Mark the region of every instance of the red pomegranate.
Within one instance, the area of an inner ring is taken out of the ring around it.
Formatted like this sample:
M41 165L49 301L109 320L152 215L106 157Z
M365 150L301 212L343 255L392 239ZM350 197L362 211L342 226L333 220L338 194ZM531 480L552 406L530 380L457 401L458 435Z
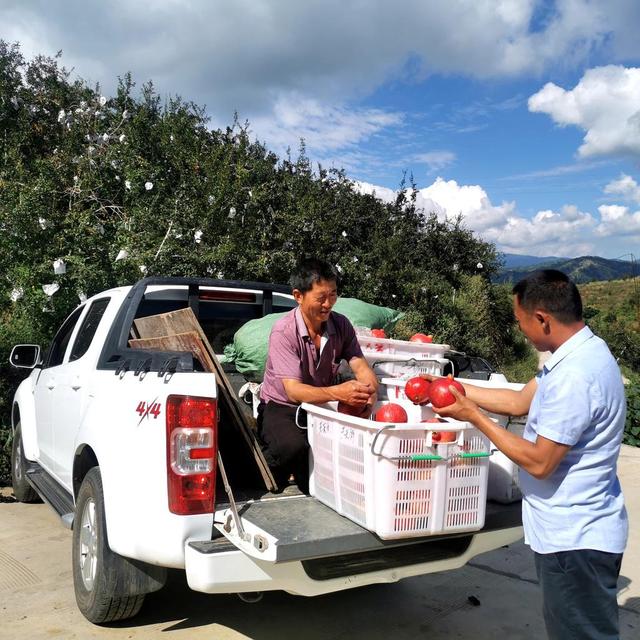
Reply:
M427 335L423 333L417 333L412 336L409 339L410 342L428 343L432 343L433 341L433 336L431 335Z
M432 441L442 443L448 443L455 442L458 436L457 432L443 431L436 431L432 433Z
M375 420L380 422L397 423L408 422L408 417L406 411L401 405L393 403L389 403L382 406L375 414Z
M463 385L452 378L454 377L450 375L445 378L439 378L431 383L429 394L432 405L436 408L442 408L454 403L456 400L449 390L449 386L455 387L462 395L466 395Z
M414 404L421 405L425 404L429 402L429 390L431 385L430 382L423 378L416 376L406 381L405 388L405 394Z
M379 338L387 338L385 331L382 329L372 329L370 334L374 337Z
M350 405L344 402L338 401L337 411L344 414L356 417L362 417L366 410L366 405L356 406Z

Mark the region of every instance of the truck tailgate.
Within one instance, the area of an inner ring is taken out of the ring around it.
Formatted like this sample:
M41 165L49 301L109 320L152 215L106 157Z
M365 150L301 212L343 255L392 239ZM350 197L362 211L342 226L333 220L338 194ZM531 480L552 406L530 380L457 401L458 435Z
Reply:
M464 551L476 533L521 527L521 503L503 504L488 502L484 528L479 532L389 540L383 540L373 533L341 515L310 496L291 496L264 500L237 505L245 532L245 539L240 538L228 510L224 512L224 524L216 525L221 532L240 549L254 558L275 563L309 560L322 557L379 551L427 543L442 557L453 553L457 556ZM207 545L216 546L216 541L195 543L201 552L206 552Z

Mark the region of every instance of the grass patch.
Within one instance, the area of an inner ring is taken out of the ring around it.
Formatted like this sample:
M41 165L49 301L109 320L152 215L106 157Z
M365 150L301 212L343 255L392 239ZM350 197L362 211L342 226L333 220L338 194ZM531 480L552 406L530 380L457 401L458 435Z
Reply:
M578 286L586 313L586 317L596 312L604 318L614 318L625 325L631 331L640 332L640 277L626 279L585 283Z
M532 350L525 358L500 366L500 373L503 373L509 382L520 383L527 383L535 376L538 370L538 353Z

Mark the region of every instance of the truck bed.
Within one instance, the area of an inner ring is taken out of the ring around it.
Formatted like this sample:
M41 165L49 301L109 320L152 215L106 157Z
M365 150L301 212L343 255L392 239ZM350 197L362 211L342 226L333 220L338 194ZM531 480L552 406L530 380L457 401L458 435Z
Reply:
M403 547L420 547L418 555L423 556L427 549L433 560L461 554L468 546L476 533L520 527L522 523L521 516L521 503L503 504L488 502L484 527L479 532L385 540L331 509L312 496L300 495L269 495L260 500L238 504L238 511L244 523L266 533L275 540L275 550L271 549L270 558L273 562L307 561L330 556L332 557L373 552L382 552ZM216 540L190 543L202 553L213 552L220 547ZM372 559L381 553L373 553ZM296 491L295 487L290 487L292 492ZM218 510L225 505L218 505Z

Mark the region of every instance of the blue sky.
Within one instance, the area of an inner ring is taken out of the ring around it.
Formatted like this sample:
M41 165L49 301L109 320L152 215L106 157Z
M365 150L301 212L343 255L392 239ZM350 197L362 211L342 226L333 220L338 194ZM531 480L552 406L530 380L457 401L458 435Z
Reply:
M177 94L205 105L215 127L228 125L235 110L251 122L253 134L281 155L304 138L311 159L326 166L344 167L364 192L374 190L381 198L392 198L405 170L413 175L419 189L419 204L443 218L463 214L467 226L505 252L571 256L590 254L612 257L640 253L640 37L640 1L631 0L400 0L385 2L346 0L235 0L149 0L145 2L81 0L4 0L0 5L0 38L20 42L25 56L63 51L63 63L89 82L99 82L106 94L113 90L117 76L130 70L139 84L151 78L161 94Z

